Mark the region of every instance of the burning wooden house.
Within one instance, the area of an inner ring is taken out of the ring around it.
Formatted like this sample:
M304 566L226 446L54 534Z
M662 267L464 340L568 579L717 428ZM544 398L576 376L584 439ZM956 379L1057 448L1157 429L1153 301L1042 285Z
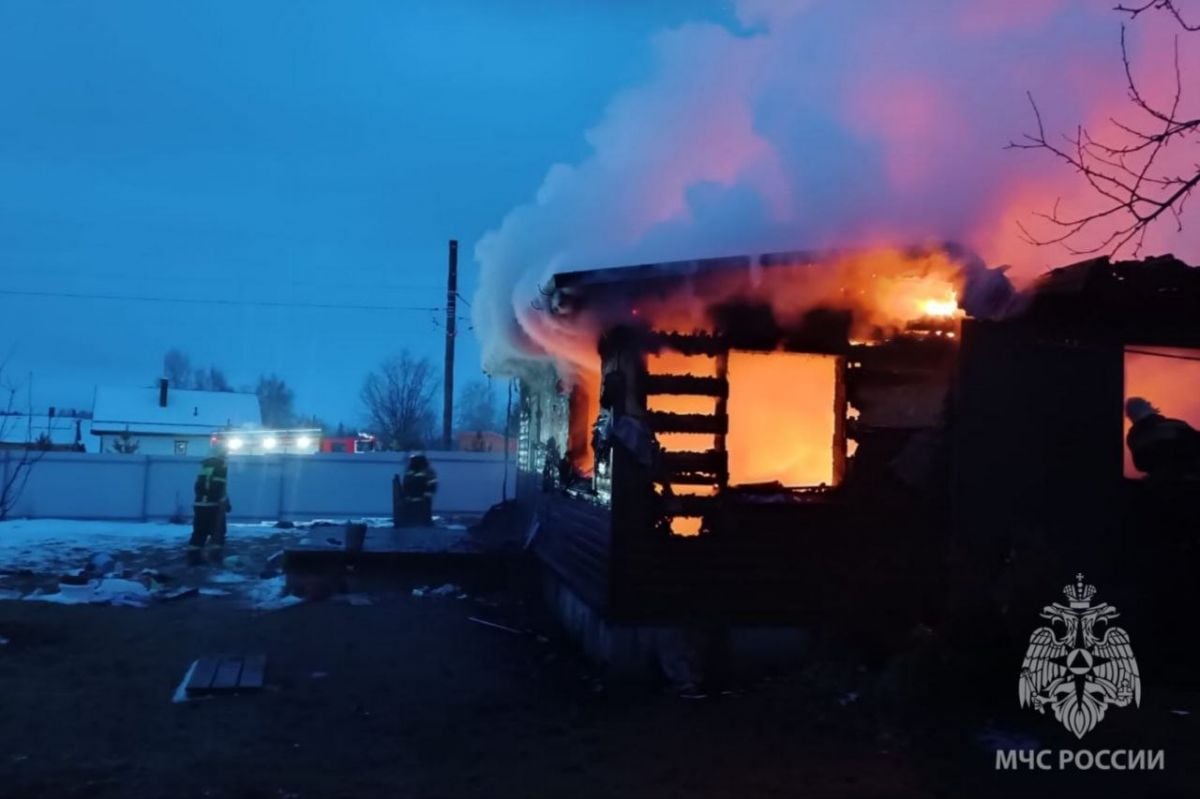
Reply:
M978 593L988 595L1011 550L1012 530L1032 522L1069 531L1058 541L1077 546L1121 495L1125 379L1130 357L1164 347L1200 347L1195 270L1181 265L1135 280L1128 267L1101 262L1050 272L1014 315L1014 295L1001 274L952 249L827 254L785 253L557 273L522 322L557 363L526 371L522 379L519 501L533 516L531 541L544 568L550 601L589 649L607 659L621 658L618 632L679 625L805 625L831 621L852 633L857 625L902 632L944 606L951 571L979 576ZM1089 500L1099 510L1078 512Z
M943 545L941 435L960 333L959 298L967 288L968 270L948 251L814 255L795 252L559 273L547 285L529 323L559 356L557 366L525 373L521 390L520 501L536 515L534 548L544 563L554 605L585 638L604 630L716 620L729 625L800 624L834 613L865 591L889 593L909 614L939 591L928 567Z
M1162 411L1180 433L1200 426L1200 270L1169 256L1114 263L1103 257L1049 271L1029 288L1020 312L995 320L966 320L952 398L950 497L955 554L950 577L958 586L953 598L965 605L994 601L1021 626L1045 604L1045 587L1081 571L1106 588L1106 595L1143 631L1144 647L1182 638L1172 633L1152 634L1153 625L1171 623L1195 574L1200 537L1200 442L1188 467L1145 473L1136 465L1128 438L1131 422L1126 403L1137 398Z

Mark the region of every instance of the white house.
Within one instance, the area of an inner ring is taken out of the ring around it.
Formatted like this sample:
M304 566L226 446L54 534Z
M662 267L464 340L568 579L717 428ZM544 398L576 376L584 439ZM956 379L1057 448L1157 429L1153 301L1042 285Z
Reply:
M217 432L233 427L261 427L262 419L258 397L253 394L172 389L166 380L160 380L158 388L97 388L90 431L100 438L99 452L118 452L135 444L137 454L208 455L212 436Z

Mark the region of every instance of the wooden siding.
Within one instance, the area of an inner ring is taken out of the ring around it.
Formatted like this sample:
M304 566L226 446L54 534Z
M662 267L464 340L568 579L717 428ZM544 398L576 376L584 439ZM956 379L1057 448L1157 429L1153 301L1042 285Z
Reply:
M561 580L593 608L603 612L609 604L611 517L609 509L586 499L578 498L559 492L549 492L541 498L540 527L535 544L536 555L550 568L554 570Z

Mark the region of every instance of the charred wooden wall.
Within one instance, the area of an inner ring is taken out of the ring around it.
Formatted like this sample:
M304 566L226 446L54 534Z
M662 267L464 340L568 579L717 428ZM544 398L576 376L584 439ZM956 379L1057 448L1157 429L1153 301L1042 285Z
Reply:
M546 493L541 502L540 528L537 535L535 551L545 566L551 569L562 582L594 609L602 613L608 612L610 602L611 561L610 557L612 514L604 505L558 491Z
M1048 334L1026 325L982 321L965 323L952 412L953 447L951 481L957 603L997 603L1019 618L1033 618L1047 601L1046 586L1055 586L1082 570L1090 581L1108 582L1119 565L1123 499L1122 459L1123 349L1119 341Z

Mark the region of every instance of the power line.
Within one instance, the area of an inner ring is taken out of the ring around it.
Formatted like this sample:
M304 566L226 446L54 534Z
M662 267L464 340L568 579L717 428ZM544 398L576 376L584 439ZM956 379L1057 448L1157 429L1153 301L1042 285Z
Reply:
M13 270L9 275L19 277L55 277L70 280L116 280L149 283L195 283L210 284L223 282L222 278L218 277L190 274L144 273L86 272L46 269L38 269L33 271ZM443 288L431 283L338 282L338 288L376 291L418 291L441 292ZM269 283L275 285L328 287L330 282L295 278L288 276L284 278L259 278L251 283Z
M444 308L437 306L408 306L297 302L164 297L67 292L0 289L0 294L16 296L114 301L153 302L164 303L287 308L297 308L337 310L442 312Z

